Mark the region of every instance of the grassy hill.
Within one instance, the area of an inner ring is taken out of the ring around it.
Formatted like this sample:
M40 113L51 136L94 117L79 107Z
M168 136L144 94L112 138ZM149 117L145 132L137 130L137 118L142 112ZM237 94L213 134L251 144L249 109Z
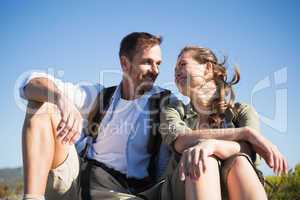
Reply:
M12 200L21 199L21 197L23 193L23 181L22 168L20 167L18 168L8 168L0 169L0 200L4 199L7 200Z
M23 172L21 167L17 168L8 168L0 169L0 184L5 184L9 186L15 186L16 184L17 183L23 180L23 176L22 174Z

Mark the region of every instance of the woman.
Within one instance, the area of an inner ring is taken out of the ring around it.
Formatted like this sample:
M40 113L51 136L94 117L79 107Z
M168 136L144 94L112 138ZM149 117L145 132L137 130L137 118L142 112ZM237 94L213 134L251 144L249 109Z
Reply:
M162 134L163 142L171 146L175 153L182 153L178 170L182 180L185 180L186 190L186 199L219 199L228 197L231 199L267 199L267 197L262 184L263 178L253 163L257 161L256 152L260 154L274 170L276 173L287 172L287 163L285 159L277 149L269 142L265 139L262 140L273 146L273 155L270 160L265 151L255 147L256 142L248 143L245 133L250 131L258 135L259 121L255 111L248 105L234 102L235 97L232 88L233 85L239 82L240 76L239 71L235 68L233 79L227 82L227 70L224 65L226 63L219 63L217 58L213 52L209 49L195 46L187 46L179 54L175 70L175 82L180 92L185 96L190 97L190 104L186 106L177 99L170 98L161 115L161 121L160 130ZM173 170L177 164L173 164Z

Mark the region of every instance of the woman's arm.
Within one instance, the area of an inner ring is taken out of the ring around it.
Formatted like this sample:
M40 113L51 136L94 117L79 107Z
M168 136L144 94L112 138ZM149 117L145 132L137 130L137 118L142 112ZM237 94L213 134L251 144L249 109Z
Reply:
M248 127L243 127L239 128L235 128L217 129L187 130L183 133L179 133L174 143L174 147L176 151L180 153L184 151L187 148L194 145L196 140L207 139L225 140L232 141L248 141L249 135L252 134L251 129Z
M251 146L246 142L241 141L241 142L232 141L220 140L214 140L215 144L215 146L214 155L222 160L224 160L235 154L240 153L245 153L250 156L251 156L252 151L251 150Z
M195 179L199 178L200 175L204 173L207 168L206 163L208 157L213 156L217 157L222 160L225 160L231 156L240 153L244 153L248 154L251 153L249 146L246 142L241 142L229 141L221 140L210 139L206 140L199 140L195 145L188 148L183 151L179 165L181 169L179 169L181 180L184 180L186 176L190 176L190 178Z
M184 109L183 104L178 101L165 107L161 113L160 133L161 133L163 141L178 153L183 153L188 148L194 146L196 141L203 139L212 139L234 141L240 142L245 141L250 143L255 152L262 156L268 165L273 169L275 173L282 172L287 172L288 168L287 161L277 148L258 131L258 123L259 121L257 116L250 106L243 107L238 114L237 120L239 128L210 129L191 130L183 120L184 116Z

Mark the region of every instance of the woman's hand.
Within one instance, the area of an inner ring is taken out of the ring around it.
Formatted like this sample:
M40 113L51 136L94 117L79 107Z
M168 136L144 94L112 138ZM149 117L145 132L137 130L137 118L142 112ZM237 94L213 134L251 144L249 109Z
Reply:
M179 165L179 175L181 180L184 181L186 177L190 177L191 179L196 180L206 171L206 168L207 158L215 153L215 140L211 139L208 140L205 140L199 141L199 143L183 151L181 159Z
M266 162L270 168L272 168L275 174L279 175L284 172L285 173L289 172L288 171L288 164L286 159L281 153L278 149L276 145L273 144L267 139L263 136L257 131L253 129L249 128L248 129L248 136L247 141L251 143L256 153L258 153Z

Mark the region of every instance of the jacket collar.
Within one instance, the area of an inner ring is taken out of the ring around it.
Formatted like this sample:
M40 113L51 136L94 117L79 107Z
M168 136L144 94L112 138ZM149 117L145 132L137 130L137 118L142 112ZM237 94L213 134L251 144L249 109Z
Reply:
M185 107L185 118L188 119L196 117L198 115L195 108L191 102ZM226 109L226 110L224 114L225 114L225 119L226 123L231 122L234 120L235 113L234 112L231 108L230 108Z
M191 102L185 107L185 109L186 117L185 115L186 119L187 119L195 117L198 115L195 108L194 107Z

